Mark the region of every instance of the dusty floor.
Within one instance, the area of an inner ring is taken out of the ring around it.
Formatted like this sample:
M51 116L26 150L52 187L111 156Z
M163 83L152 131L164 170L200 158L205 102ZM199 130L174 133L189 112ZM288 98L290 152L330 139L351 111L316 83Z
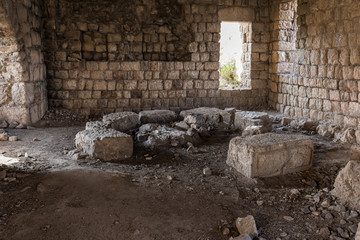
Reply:
M332 189L332 185L337 173L349 160L349 146L338 144L317 136L312 136L315 146L314 166L310 171L273 178L250 180L245 178L226 165L228 142L237 133L219 133L197 147L197 152L189 152L183 148L171 148L148 152L137 148L133 158L123 163L104 163L94 160L73 160L62 151L74 149L74 136L83 126L39 128L27 130L16 129L7 131L12 135L18 135L20 142L0 142L0 156L17 157L21 161L10 166L2 167L7 170L7 179L0 181L0 240L19 239L62 239L168 239L228 239L237 234L234 224L235 218L254 215L261 237L268 239L352 239L354 227L360 220L356 213L348 211L333 201L327 191ZM320 202L328 197L333 208L322 207ZM213 172L211 176L204 176L202 172L205 167L211 168ZM222 233L227 228L231 231L227 236ZM290 194L293 189L297 189L300 193ZM153 158L145 161L146 153ZM326 233L325 226L331 231Z

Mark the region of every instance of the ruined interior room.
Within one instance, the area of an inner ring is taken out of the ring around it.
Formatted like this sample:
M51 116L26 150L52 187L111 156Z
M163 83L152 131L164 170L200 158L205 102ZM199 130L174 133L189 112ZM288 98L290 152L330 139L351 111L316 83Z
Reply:
M360 239L360 2L355 0L61 0L0 0L0 240L180 240L322 240Z

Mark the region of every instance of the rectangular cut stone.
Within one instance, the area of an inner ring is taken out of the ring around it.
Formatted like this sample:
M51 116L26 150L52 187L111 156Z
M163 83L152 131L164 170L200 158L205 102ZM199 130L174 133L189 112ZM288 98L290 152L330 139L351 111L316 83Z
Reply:
M307 170L312 167L313 151L314 147L312 141L309 137L298 135L281 134L267 133L268 134L257 135L249 137L239 137L233 138L230 142L227 159L227 164L235 168L239 172L249 178L262 177L269 177Z
M99 128L97 129L85 130L78 133L75 138L75 143L77 148L83 151L93 158L97 158L103 161L118 161L126 159L131 157L133 153L133 138L129 135L117 131L113 129L105 129Z

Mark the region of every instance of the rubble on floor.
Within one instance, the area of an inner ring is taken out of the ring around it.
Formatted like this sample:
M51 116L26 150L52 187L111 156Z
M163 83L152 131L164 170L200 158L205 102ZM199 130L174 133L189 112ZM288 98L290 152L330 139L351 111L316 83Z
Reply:
M354 209L360 209L360 161L349 161L345 168L340 171L335 181L333 193L342 203L347 205Z
M309 137L298 135L286 135L270 133L247 137L236 137L230 141L227 160L227 164L235 168L237 171L250 178L259 177L267 177L285 174L300 171L308 170L312 165L313 151L314 149L312 141Z

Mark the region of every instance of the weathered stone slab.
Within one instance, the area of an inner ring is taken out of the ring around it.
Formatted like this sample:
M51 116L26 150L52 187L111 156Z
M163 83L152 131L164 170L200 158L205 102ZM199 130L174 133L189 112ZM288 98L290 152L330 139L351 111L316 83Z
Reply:
M103 122L108 123L110 127L118 131L123 132L136 128L140 123L139 119L139 115L133 112L117 112L119 113L114 113L106 115L103 118Z
M227 159L227 164L235 168L237 171L250 178L259 177L267 177L286 174L306 170L312 167L313 151L313 145L312 141L309 137L298 135L286 135L280 134L269 133L265 134L246 137L237 137L231 140L230 142Z
M135 135L138 142L141 146L150 148L155 147L172 146L176 147L177 146L181 146L185 145L189 142L194 143L197 139L198 135L193 132L191 128L187 131L184 131L164 126L157 124L145 124L139 128L139 132Z
M133 140L131 136L120 132L113 129L94 129L90 130L85 130L80 132L76 134L75 141L76 147L80 149L91 157L100 159L103 161L117 161L126 159L131 157L133 153Z
M151 110L147 111L143 111L139 113L139 117L140 121L142 124L153 123L168 123L176 121L177 119L178 118L176 113L172 111L168 110Z
M270 132L272 129L272 123L270 119L268 114L263 112L242 111L237 111L235 114L234 124L235 128L244 131L247 127L252 126L263 126L262 130L266 132Z
M190 125L193 124L197 124L201 126L206 128L215 129L228 128L231 124L232 120L231 115L231 113L227 112L227 111L215 108L210 108L202 107L204 108L199 108L183 111L180 114L184 119L185 122Z
M345 168L340 171L335 181L334 185L335 189L331 192L344 204L352 208L356 209L360 209L360 161L350 161L345 167Z

